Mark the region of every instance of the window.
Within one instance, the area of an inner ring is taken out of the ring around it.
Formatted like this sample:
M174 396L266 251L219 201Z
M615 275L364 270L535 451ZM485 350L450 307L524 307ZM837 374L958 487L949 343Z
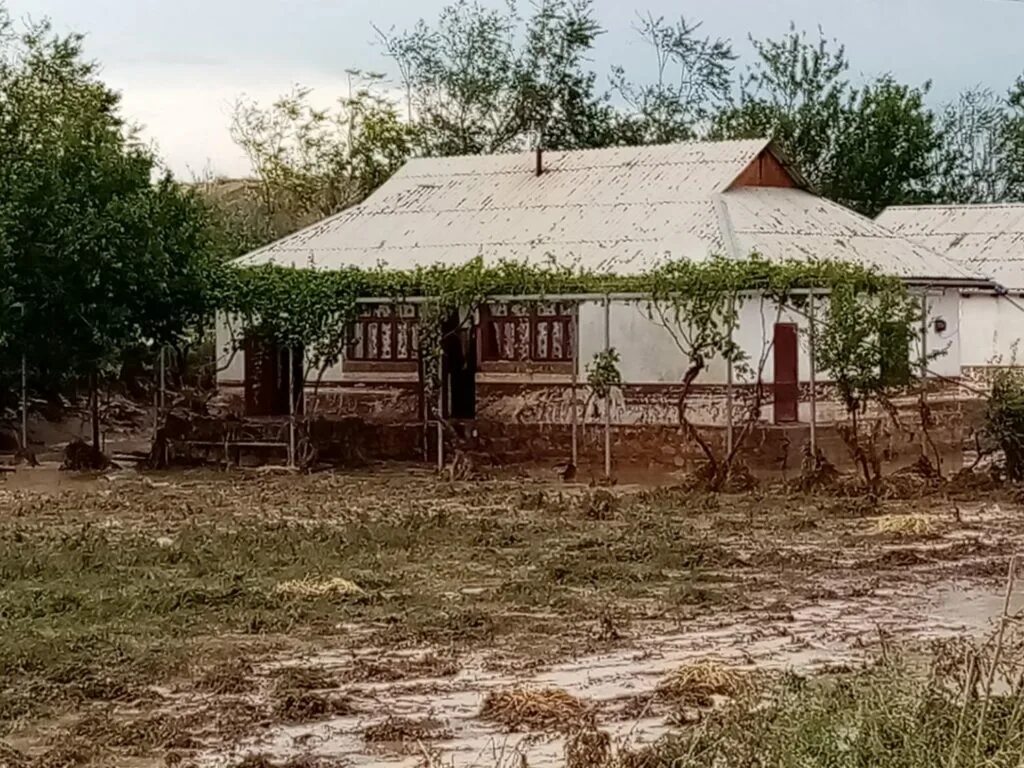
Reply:
M523 362L571 362L573 358L573 329L574 307L570 304L550 302L514 302L489 305L481 311L481 324L483 335L482 353L484 361Z
M417 306L408 304L387 304L383 305L367 305L352 327L347 355L348 360L364 362L410 362L418 360L419 340Z

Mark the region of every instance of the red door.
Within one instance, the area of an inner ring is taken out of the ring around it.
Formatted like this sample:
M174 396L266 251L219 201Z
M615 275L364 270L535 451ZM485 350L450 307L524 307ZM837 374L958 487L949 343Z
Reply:
M774 326L774 414L776 423L798 422L799 373L798 360L798 336L796 324L781 323Z

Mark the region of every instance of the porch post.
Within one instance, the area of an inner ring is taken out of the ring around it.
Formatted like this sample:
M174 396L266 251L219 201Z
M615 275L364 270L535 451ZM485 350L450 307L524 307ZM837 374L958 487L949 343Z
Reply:
M578 468L579 463L578 450L578 404L577 395L578 381L579 347L578 319L580 304L576 302L571 320L570 341L573 350L572 359L571 400L571 425L572 429L571 438L571 459L573 466Z
M921 325L921 357L920 366L921 388L921 419L925 417L927 397L927 381L928 367L927 360L928 348L927 343L928 321L928 291L925 287L921 293L922 310ZM924 424L922 423L920 433L922 455L927 456L928 440Z
M436 420L437 464L437 468L438 472L442 472L444 468L444 458L443 427L442 423L444 406L444 387L443 360L439 358L438 363L439 381Z
M288 467L295 467L296 441L296 430L295 417L296 403L294 389L294 349L293 345L289 344L288 349L288 370L287 374L288 386L289 412L289 432L288 455Z
M160 346L159 365L159 408L162 416L166 408L166 376L165 353L165 346Z
M729 329L729 340L730 354L727 365L726 405L727 411L726 415L727 427L727 433L726 456L731 458L734 444L734 417L733 413L734 401L734 367L732 357L733 328Z
M611 392L609 388L607 392L605 407L604 459L605 478L611 478ZM604 349L606 354L610 352L610 297L606 295L605 299L604 336Z
M810 375L810 401L811 405L810 424L810 448L812 460L816 460L817 454L817 419L816 406L817 402L816 393L816 298L812 288L809 297L809 353Z

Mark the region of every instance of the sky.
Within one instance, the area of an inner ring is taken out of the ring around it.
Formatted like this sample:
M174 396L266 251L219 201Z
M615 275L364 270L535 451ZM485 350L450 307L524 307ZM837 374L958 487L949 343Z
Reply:
M449 0L5 0L14 18L51 18L59 31L85 33L87 55L101 63L105 80L122 93L125 116L142 127L143 137L154 143L169 168L182 178L209 175L245 176L248 163L229 138L230 107L243 94L266 104L298 83L312 88L322 105L347 91L346 69L357 68L396 74L377 41L373 27L406 29L422 16L432 21ZM637 12L703 21L705 34L733 39L742 69L752 56L747 37L778 37L791 23L812 31L819 27L845 44L855 73L872 76L890 71L902 81L919 84L931 79L933 102L950 101L961 89L981 85L1004 91L1024 69L1024 0L672 0L595 0L596 15L606 30L594 54L593 68L603 76L616 64L640 78L653 68L651 53L635 32Z

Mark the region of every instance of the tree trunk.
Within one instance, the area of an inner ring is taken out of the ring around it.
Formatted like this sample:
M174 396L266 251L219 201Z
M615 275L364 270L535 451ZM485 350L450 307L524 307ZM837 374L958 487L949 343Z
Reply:
M92 434L92 443L94 448L97 453L102 453L102 448L100 442L100 430L98 390L97 374L94 372L90 374L90 399Z

